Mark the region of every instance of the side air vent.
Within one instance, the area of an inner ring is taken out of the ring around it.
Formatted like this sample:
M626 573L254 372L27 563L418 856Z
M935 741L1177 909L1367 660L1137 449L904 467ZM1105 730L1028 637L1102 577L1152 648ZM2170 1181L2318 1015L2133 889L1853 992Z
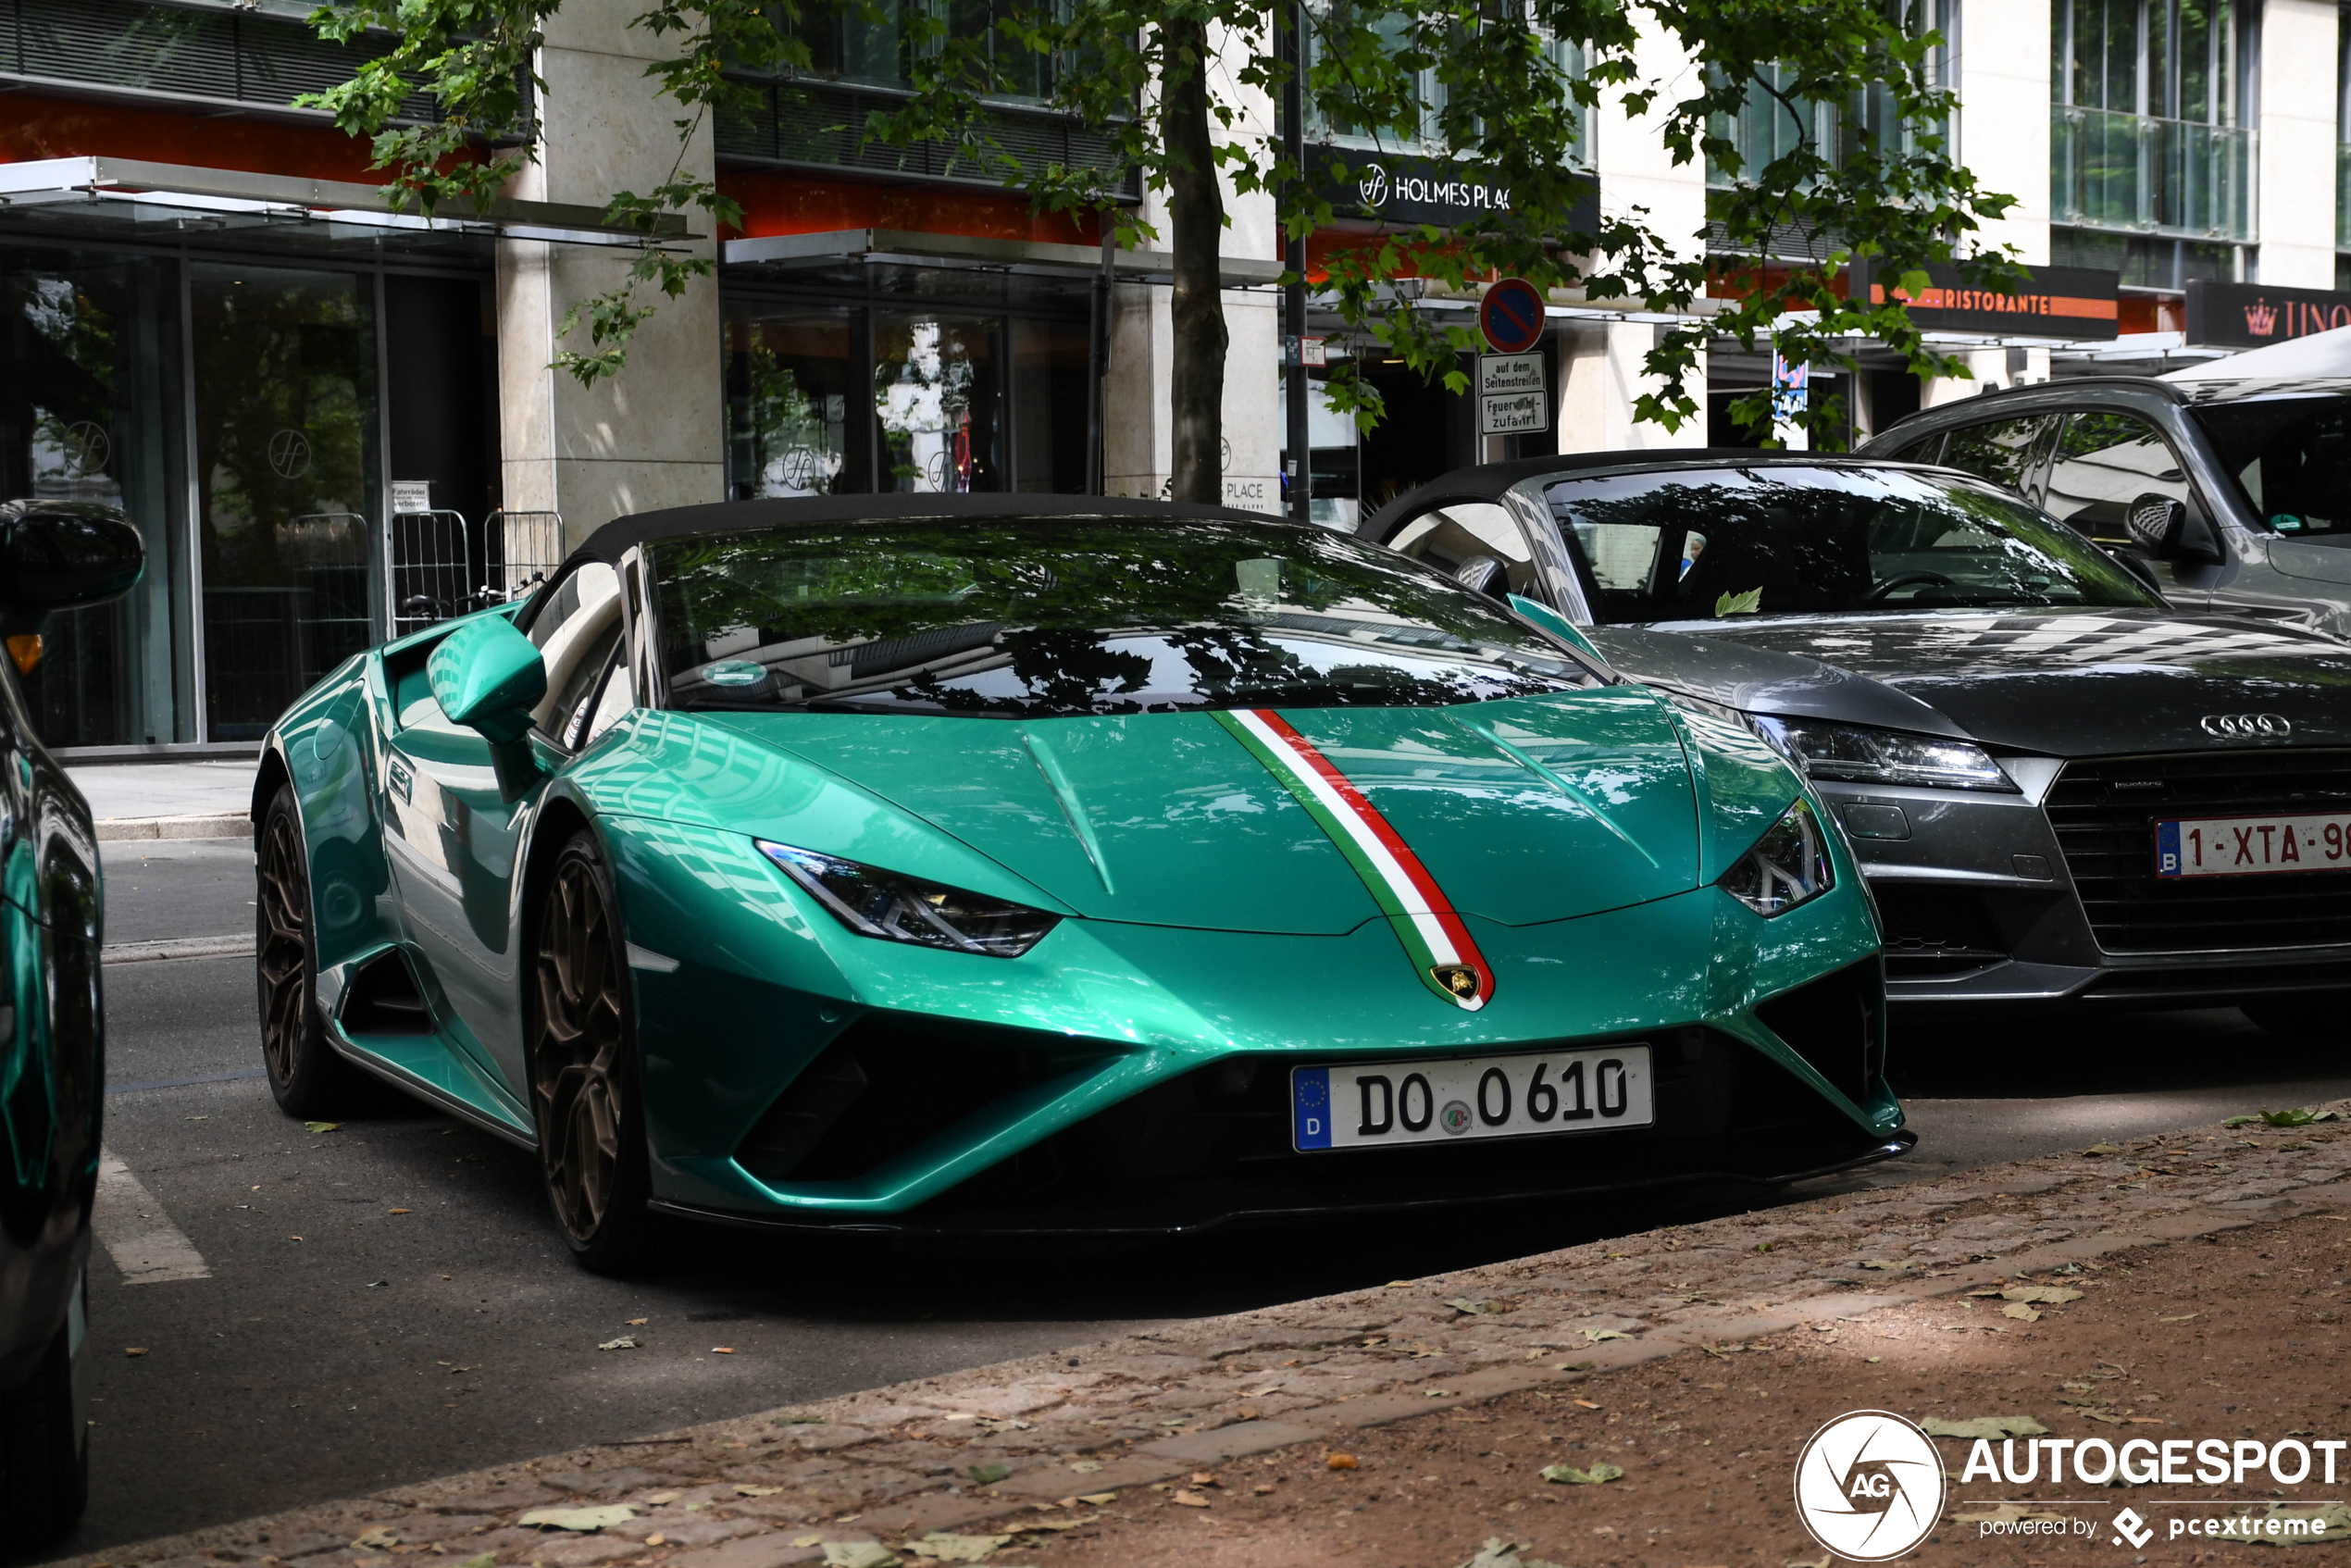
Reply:
M341 1026L350 1036L424 1036L436 1032L430 1013L407 964L397 950L385 952L361 967L347 987L341 1008Z
M1884 981L1880 960L1875 955L1765 1001L1755 1010L1766 1026L1857 1105L1866 1105L1875 1092L1884 1066L1885 1031Z

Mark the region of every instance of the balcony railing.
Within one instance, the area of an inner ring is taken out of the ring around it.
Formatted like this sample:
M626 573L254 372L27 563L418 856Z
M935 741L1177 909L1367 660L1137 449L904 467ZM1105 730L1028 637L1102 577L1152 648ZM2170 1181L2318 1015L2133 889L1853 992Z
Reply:
M2255 162L2258 133L2248 130L2062 106L2052 106L2052 218L2060 224L2226 241L2256 239Z

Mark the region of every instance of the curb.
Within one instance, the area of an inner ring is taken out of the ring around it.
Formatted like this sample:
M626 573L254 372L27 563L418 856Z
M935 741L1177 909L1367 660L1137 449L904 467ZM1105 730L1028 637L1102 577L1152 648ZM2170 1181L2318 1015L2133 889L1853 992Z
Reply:
M131 818L105 818L94 823L97 840L102 842L173 839L251 839L254 829L250 815L242 812L181 815Z
M250 935L230 935L213 937L155 940L108 944L101 950L101 961L108 965L168 960L253 956L255 950L255 938Z
M983 1525L1014 1533L1080 1527L1114 1503L1084 1499L1183 1481L1194 1469L1637 1366L1980 1288L2026 1274L2315 1213L2351 1213L2351 1124L2294 1128L2199 1129L1890 1187L1867 1188L1389 1286L1139 1331L1097 1344L645 1437L616 1440L65 1560L58 1568L177 1568L269 1552L272 1568L355 1568L358 1537L392 1533L404 1549L575 1568L622 1559L660 1568L768 1568L840 1560L826 1549ZM650 1514L594 1535L539 1534L512 1521L525 1509L630 1501Z

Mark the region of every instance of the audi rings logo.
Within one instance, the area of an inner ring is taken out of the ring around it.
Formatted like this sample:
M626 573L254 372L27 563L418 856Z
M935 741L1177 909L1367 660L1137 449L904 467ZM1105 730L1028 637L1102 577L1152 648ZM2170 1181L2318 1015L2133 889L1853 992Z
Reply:
M1942 1515L1947 1483L1941 1457L1923 1429L1901 1416L1877 1410L1843 1414L1816 1431L1798 1458L1795 1479L1795 1498L1800 1521L1818 1542L1836 1556L1866 1563L1899 1558L1924 1539Z
M2290 735L2292 727L2284 716L2270 713L2258 714L2219 715L2204 716L2200 721L2200 728L2208 734L2218 738L2238 740L2261 739L2284 739Z

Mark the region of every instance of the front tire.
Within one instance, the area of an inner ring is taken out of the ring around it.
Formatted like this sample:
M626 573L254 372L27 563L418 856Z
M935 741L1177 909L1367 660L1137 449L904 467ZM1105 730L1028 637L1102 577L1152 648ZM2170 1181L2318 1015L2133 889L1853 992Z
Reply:
M280 788L265 813L256 851L256 977L264 1058L271 1092L287 1116L313 1118L342 1114L375 1097L373 1082L332 1049L317 1002L317 970L306 852L292 788Z
M0 1394L0 1550L12 1557L53 1547L70 1532L85 1510L88 1489L88 1424L75 1389L76 1358L86 1358L88 1338L81 1318L83 1295L78 1289L73 1304L33 1373L23 1383Z
M644 1268L655 1249L656 1221L647 1205L650 1186L625 940L612 880L594 835L582 830L560 852L540 908L530 987L532 1095L542 1175L555 1221L578 1262L595 1273L626 1274Z

